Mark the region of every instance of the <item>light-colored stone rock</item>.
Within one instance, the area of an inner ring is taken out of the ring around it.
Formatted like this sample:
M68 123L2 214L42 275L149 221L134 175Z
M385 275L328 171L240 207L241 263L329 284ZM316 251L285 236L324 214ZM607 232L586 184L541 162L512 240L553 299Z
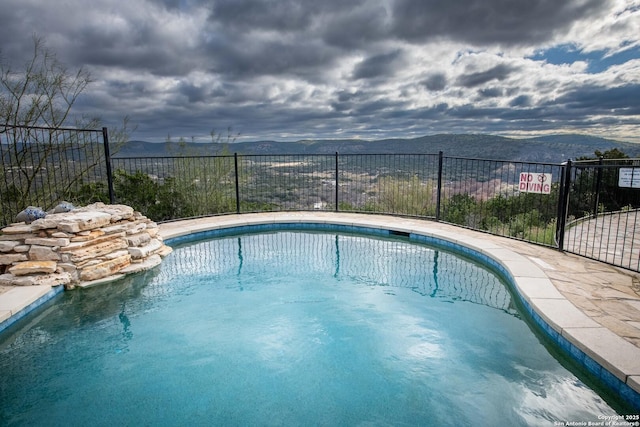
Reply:
M98 202L76 210L86 211L96 211L109 214L111 219L110 222L116 222L134 217L134 209L126 205L107 205L101 202Z
M0 275L0 286L12 285L13 286L58 286L70 284L72 280L70 273L63 272L62 273L42 274L38 275L20 276L16 276L12 274L6 274Z
M59 252L48 246L44 246L32 245L29 250L28 254L29 260L34 261L60 261L60 256Z
M73 234L63 232L59 231L55 231L50 234L50 237L57 238L70 238L74 236Z
M64 271L71 273L77 271L77 268L75 264L69 263L59 262L58 265L58 269L62 269Z
M131 258L129 254L116 258L112 260L106 261L96 265L85 268L80 271L80 280L85 281L90 281L100 279L117 273L122 269L131 264Z
M25 238L25 244L32 245L46 246L55 247L64 247L70 244L70 238Z
M162 248L155 252L157 254L163 258L170 254L173 250L170 246L164 245L163 244Z
M144 258L150 255L162 247L162 243L157 239L153 239L146 245L142 247L129 247L129 252L134 259L139 259Z
M111 223L111 217L108 213L91 211L73 211L70 213L58 215L65 215L65 219L59 222L57 226L58 229L64 232L75 233L86 230L91 230L96 229Z
M25 275L42 273L46 274L55 273L58 264L54 261L23 261L25 262L20 262L9 268L10 273L16 276L21 276Z
M122 249L124 250L119 250L105 255L101 258L104 260L108 260L117 258L128 254L129 253L127 249Z
M17 253L21 253L28 252L30 248L30 245L18 245L14 247L13 252Z
M130 274L148 270L155 267L160 264L162 260L161 256L157 255L152 255L141 262L133 263L127 267L120 270L121 273Z
M43 218L38 219L34 221L30 224L33 230L38 230L57 229L59 222L64 220L68 215L68 213L59 213L57 214L50 214Z
M147 244L151 241L151 237L148 233L144 232L136 234L127 236L126 239L130 247L138 247L143 246Z
M77 242L71 242L68 246L60 248L61 252L69 252L77 250L77 249L110 241L120 237L124 237L126 233L122 232L120 233L114 234L97 237L92 240L83 241Z
M130 226L129 222L125 223L120 223L113 225L101 228L101 230L105 232L107 234L122 233L126 233Z
M0 252L4 253L13 251L15 247L19 245L21 243L17 241L0 241Z
M0 286L13 286L14 282L16 278L13 274L7 273L3 274L0 274Z
M77 269L81 269L99 264L105 260L100 258L96 259L93 259L93 258L81 262L75 263Z
M128 246L126 241L122 238L116 238L105 241L92 245L74 249L68 252L71 256L69 261L76 263L90 259L98 258L115 251L122 249L126 249ZM65 260L63 256L63 261Z
M132 235L140 233L146 229L146 224L144 223L135 223L135 224L128 228L126 232L128 235Z
M23 253L13 253L9 254L1 254L0 257L0 265L9 265L14 263L17 262L27 261L29 259L28 258L27 254Z
M114 274L114 275L100 279L89 281L83 281L78 283L77 286L81 288L88 288L106 284L111 283L117 280L124 278L126 274Z
M70 241L73 242L82 242L91 241L96 239L105 235L105 232L99 229L98 230L94 230L83 232L83 233L71 238Z
M9 235L24 234L29 234L33 231L33 227L32 225L20 224L14 224L16 225L11 225L2 229L3 234Z
M35 236L31 233L23 233L19 234L0 234L0 241L17 241L24 242L25 239L34 237ZM4 232L5 229L1 230Z

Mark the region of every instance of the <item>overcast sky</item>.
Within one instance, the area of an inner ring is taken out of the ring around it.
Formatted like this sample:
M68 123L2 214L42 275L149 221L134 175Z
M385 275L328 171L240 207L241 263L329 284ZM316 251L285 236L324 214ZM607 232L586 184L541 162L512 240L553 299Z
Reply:
M74 109L77 114L99 115L108 126L115 126L127 115L138 128L131 138L162 142L169 135L206 141L211 130L240 132L239 140L292 140L312 138L357 138L414 137L438 133L488 133L511 136L529 136L547 133L575 132L640 142L640 0L125 0L0 0L0 49L3 59L19 67L30 55L34 33L45 39L47 44L70 69L87 68L94 80Z

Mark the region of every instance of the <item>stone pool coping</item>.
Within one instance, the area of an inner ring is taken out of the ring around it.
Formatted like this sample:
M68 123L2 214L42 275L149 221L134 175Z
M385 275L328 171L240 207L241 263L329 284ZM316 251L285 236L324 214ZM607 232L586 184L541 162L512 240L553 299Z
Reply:
M563 253L556 250L432 221L391 216L325 212L276 212L219 216L171 222L160 224L160 235L167 240L218 229L269 224L305 223L389 230L450 243L454 246L471 249L475 256L487 261L511 279L515 291L519 296L524 307L546 335L633 406L640 410L640 296L635 287L640 281L640 276L602 263ZM56 289L12 288L0 296L0 331L6 327L5 323L24 312L36 302L55 295Z

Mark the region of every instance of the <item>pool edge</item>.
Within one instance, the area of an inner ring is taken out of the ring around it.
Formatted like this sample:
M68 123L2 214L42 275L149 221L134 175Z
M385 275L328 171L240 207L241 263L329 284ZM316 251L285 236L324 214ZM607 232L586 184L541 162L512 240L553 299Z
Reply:
M64 286L55 286L41 285L39 286L34 286L16 287L2 294L3 298L0 304L0 313L9 313L0 323L0 333L1 333L18 321L50 300L59 294L64 291Z

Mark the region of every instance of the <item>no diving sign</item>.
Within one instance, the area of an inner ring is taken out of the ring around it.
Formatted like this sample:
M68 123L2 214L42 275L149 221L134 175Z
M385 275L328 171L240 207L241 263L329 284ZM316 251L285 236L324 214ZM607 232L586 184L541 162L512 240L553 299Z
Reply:
M619 173L619 178L618 185L619 187L636 188L640 188L640 168L620 168Z
M550 173L533 173L521 172L519 180L519 191L522 192L534 193L543 194L550 194L551 190L552 174Z

